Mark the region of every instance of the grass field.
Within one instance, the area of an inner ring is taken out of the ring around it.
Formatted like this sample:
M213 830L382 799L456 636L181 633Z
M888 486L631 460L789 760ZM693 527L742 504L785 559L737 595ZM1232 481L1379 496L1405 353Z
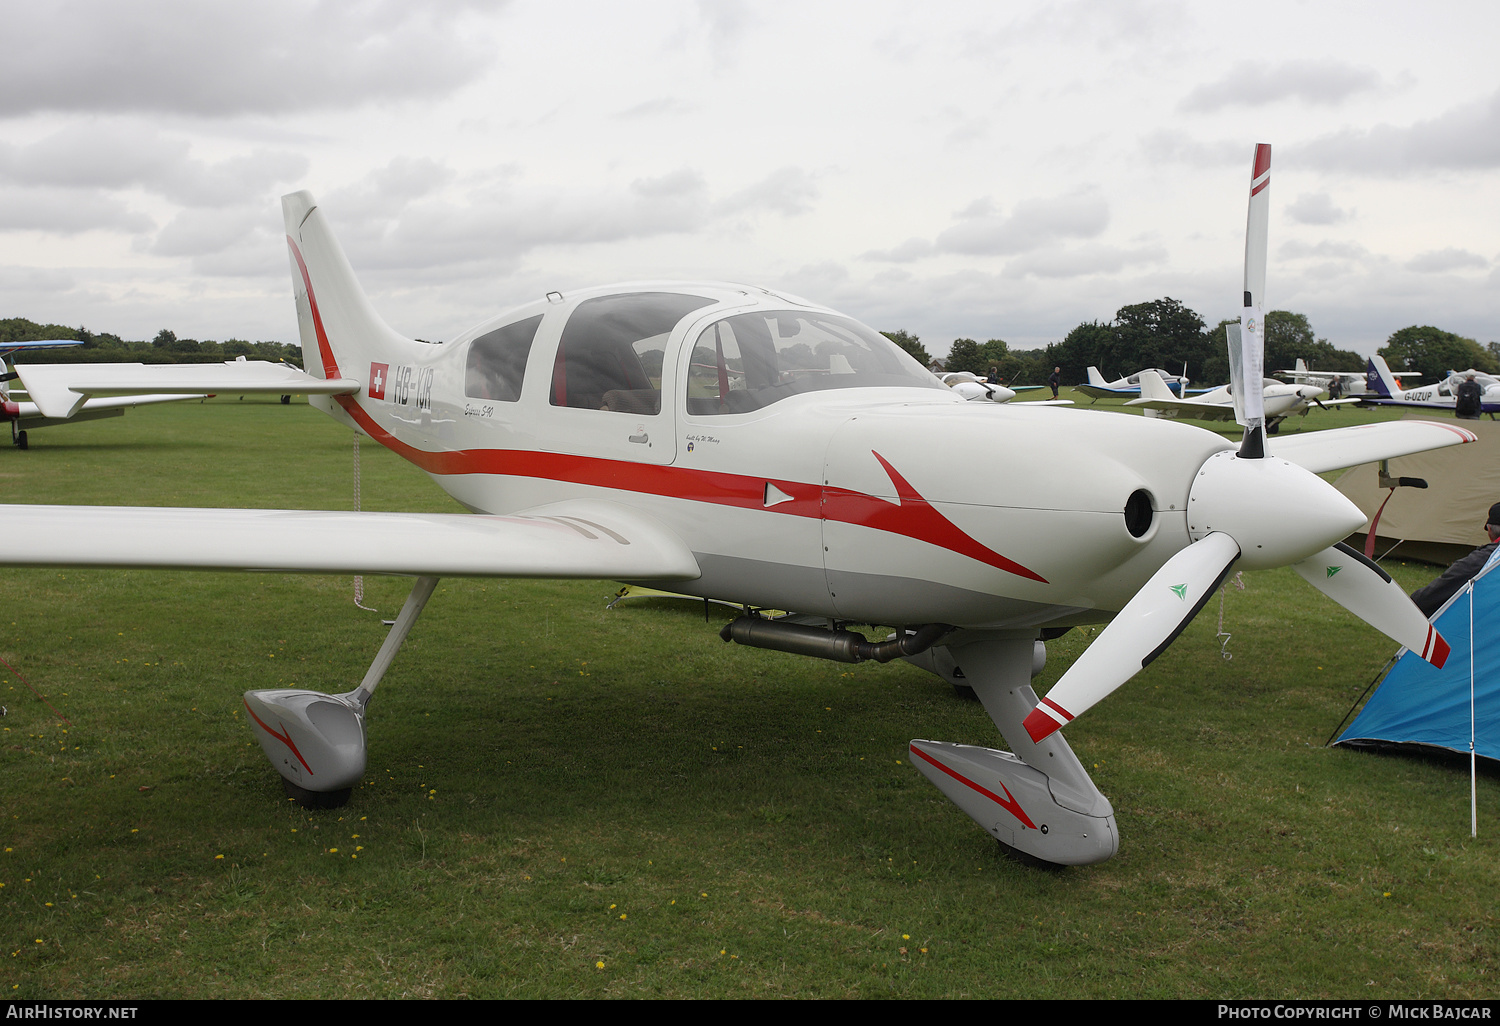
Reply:
M1016 864L905 762L912 736L999 745L983 710L907 664L849 666L723 645L716 631L730 611L672 602L635 602L607 612L611 583L444 581L372 705L370 775L345 809L313 815L288 802L243 720L243 689L295 685L342 691L358 681L384 634L379 616L354 608L348 578L99 571L6 571L0 848L0 989L12 997L1495 997L1500 779L1480 776L1480 840L1469 839L1467 764L1326 750L1322 743L1395 647L1285 571L1250 574L1223 602L1233 661L1220 659L1215 599L1165 655L1067 733L1117 812L1121 852L1103 866L1046 872ZM0 450L7 501L349 508L350 434L305 406L220 400L135 410L122 419L34 432L31 451ZM366 442L364 508L458 511L427 477ZM1053 683L1089 639L1077 630L1055 643L1038 689ZM394 616L407 582L370 578L366 603ZM1432 567L1387 565L1408 589L1435 575ZM62 724L13 672L17 669L68 718ZM1380 414L1324 414L1332 425Z

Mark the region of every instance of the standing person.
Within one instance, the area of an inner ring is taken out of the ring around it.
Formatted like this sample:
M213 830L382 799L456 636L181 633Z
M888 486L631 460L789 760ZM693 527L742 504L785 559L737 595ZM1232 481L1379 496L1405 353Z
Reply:
M1413 593L1411 599L1429 620L1445 602L1458 591L1482 569L1500 541L1500 502L1490 506L1485 529L1490 542L1456 561L1437 580Z
M1055 366L1053 371L1047 380L1052 392L1052 399L1058 399L1060 381L1060 366Z
M1475 381L1475 377L1472 373L1467 375L1465 381L1460 384L1456 392L1455 414L1458 419L1469 419L1476 420L1480 419L1482 406L1482 387Z

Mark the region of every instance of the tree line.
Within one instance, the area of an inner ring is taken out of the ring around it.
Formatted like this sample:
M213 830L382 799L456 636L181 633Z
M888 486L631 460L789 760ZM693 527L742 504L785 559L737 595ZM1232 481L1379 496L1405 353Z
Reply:
M969 338L955 339L943 366L946 371L968 371L1014 384L1041 384L1057 366L1065 383L1087 381L1086 367L1095 365L1108 379L1123 376L1147 367L1159 367L1205 384L1229 381L1225 326L1238 320L1226 319L1210 330L1199 315L1176 299L1168 298L1122 307L1110 322L1088 321L1073 328L1065 338L1041 349L1015 350L999 338L981 343ZM1500 342L1481 346L1477 341L1431 326L1410 326L1393 333L1379 352L1395 372L1420 372L1423 381L1435 381L1453 370L1475 369L1500 374ZM1315 333L1305 314L1276 310L1265 315L1265 364L1268 372L1292 368L1299 357L1312 369L1364 372L1366 359L1353 351L1338 349ZM935 362L919 338L903 330L883 333L928 367Z
M84 327L73 328L55 324L40 324L25 318L0 318L0 349L9 343L53 339L73 339L81 342L81 346L63 349L17 352L12 359L18 362L49 363L104 363L113 362L155 364L174 363L212 363L244 357L274 362L283 361L301 368L301 347L277 342L251 341L233 338L223 341L180 338L171 329L161 329L152 340L126 340L112 333L95 333Z

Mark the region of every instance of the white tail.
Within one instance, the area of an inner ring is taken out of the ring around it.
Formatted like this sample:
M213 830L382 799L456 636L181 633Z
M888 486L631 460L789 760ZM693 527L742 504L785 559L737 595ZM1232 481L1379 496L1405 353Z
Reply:
M1097 368L1090 365L1087 369L1088 378L1090 385L1103 386L1107 386L1108 384L1103 377Z
M410 362L413 351L427 348L391 329L375 311L362 290L349 263L310 193L302 191L283 196L282 202L305 370L311 375L324 378L343 377L367 382L372 364ZM314 403L331 414L335 408L327 398Z
M1177 398L1165 381L1156 371L1147 369L1141 372L1139 378L1142 398L1154 400L1173 400Z
M1400 384L1395 378L1384 358L1377 354L1370 357L1369 366L1373 368L1380 384L1384 388L1378 387L1373 380L1368 383L1371 390L1378 393L1382 392L1389 397L1400 397L1403 391Z

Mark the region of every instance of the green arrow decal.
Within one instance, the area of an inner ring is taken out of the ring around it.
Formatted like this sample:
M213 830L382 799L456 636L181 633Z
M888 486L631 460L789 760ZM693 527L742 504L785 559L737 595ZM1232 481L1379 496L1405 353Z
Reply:
M1336 565L1331 565L1326 568L1326 574L1328 578L1335 576L1343 567Z
M1180 600L1185 600L1187 588L1187 584L1180 584L1176 585L1170 586L1170 590L1174 592Z

